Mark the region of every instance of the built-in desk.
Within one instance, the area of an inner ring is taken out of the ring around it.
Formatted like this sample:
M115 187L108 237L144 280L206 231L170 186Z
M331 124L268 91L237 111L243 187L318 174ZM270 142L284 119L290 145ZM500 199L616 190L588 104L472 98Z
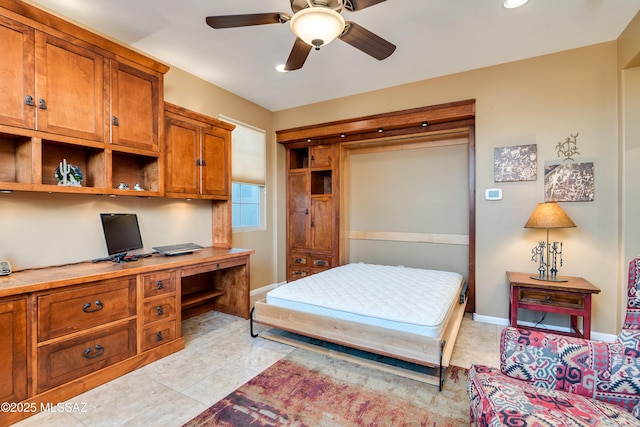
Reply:
M4 402L7 410L0 411L0 425L10 424L72 397L184 348L181 324L182 319L206 310L215 310L245 318L249 317L250 284L249 277L249 259L254 250L205 248L192 254L170 257L159 255L119 264L111 262L89 262L20 271L0 279L0 402Z

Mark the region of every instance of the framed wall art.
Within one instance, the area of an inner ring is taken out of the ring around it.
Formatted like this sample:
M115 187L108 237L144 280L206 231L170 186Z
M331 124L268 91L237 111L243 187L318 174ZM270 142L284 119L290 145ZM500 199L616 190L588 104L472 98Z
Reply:
M595 191L594 162L578 163L550 164L544 166L544 181L545 201L571 202L572 201L593 201Z
M537 178L537 144L531 144L525 145L502 147L498 147L494 148L494 182L525 181L535 181Z

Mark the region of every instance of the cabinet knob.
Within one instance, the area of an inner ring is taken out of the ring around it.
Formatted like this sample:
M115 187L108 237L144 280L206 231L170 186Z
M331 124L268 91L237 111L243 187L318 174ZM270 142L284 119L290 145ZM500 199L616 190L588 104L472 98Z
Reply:
M156 311L158 316L164 315L163 314L163 310L162 306L157 306Z
M38 108L42 110L47 110L47 106L45 100L41 98L40 97Z
M162 290L163 288L163 284L162 280L159 280L156 282L157 286L157 290Z
M156 341L161 341L163 340L162 333L161 331L160 331L156 333Z
M85 349L83 353L83 357L87 359L92 359L101 356L104 352L104 347L100 345L96 345L93 349L89 347ZM94 352L95 349L95 354Z
M112 124L115 126L119 126L119 121L117 117L115 116L113 116L112 119Z
M27 94L25 101L25 105L31 106L35 106L35 104L32 96L28 95Z

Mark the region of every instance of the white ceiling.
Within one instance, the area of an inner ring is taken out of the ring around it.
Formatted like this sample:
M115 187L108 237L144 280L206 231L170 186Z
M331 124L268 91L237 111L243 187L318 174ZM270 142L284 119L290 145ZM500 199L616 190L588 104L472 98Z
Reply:
M599 43L616 39L640 9L640 0L530 0L524 7L509 10L502 7L503 0L390 0L356 12L342 11L345 20L355 22L396 45L396 51L384 61L374 59L338 39L318 51L312 50L302 70L285 73L276 72L275 66L285 62L293 45L294 38L288 23L215 30L206 25L205 16L270 12L291 13L289 0L28 0L39 5L128 44L172 66L178 67L270 110L275 111L440 76Z

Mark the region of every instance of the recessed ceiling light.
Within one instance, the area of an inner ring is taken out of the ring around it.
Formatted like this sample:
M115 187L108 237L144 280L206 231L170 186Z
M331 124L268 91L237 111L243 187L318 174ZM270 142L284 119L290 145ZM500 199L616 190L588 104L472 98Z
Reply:
M505 8L510 8L508 9L520 7L521 6L528 2L528 0L505 0L504 5Z
M280 64L275 67L275 68L278 72L282 72L284 73L288 71L285 68L285 64Z

